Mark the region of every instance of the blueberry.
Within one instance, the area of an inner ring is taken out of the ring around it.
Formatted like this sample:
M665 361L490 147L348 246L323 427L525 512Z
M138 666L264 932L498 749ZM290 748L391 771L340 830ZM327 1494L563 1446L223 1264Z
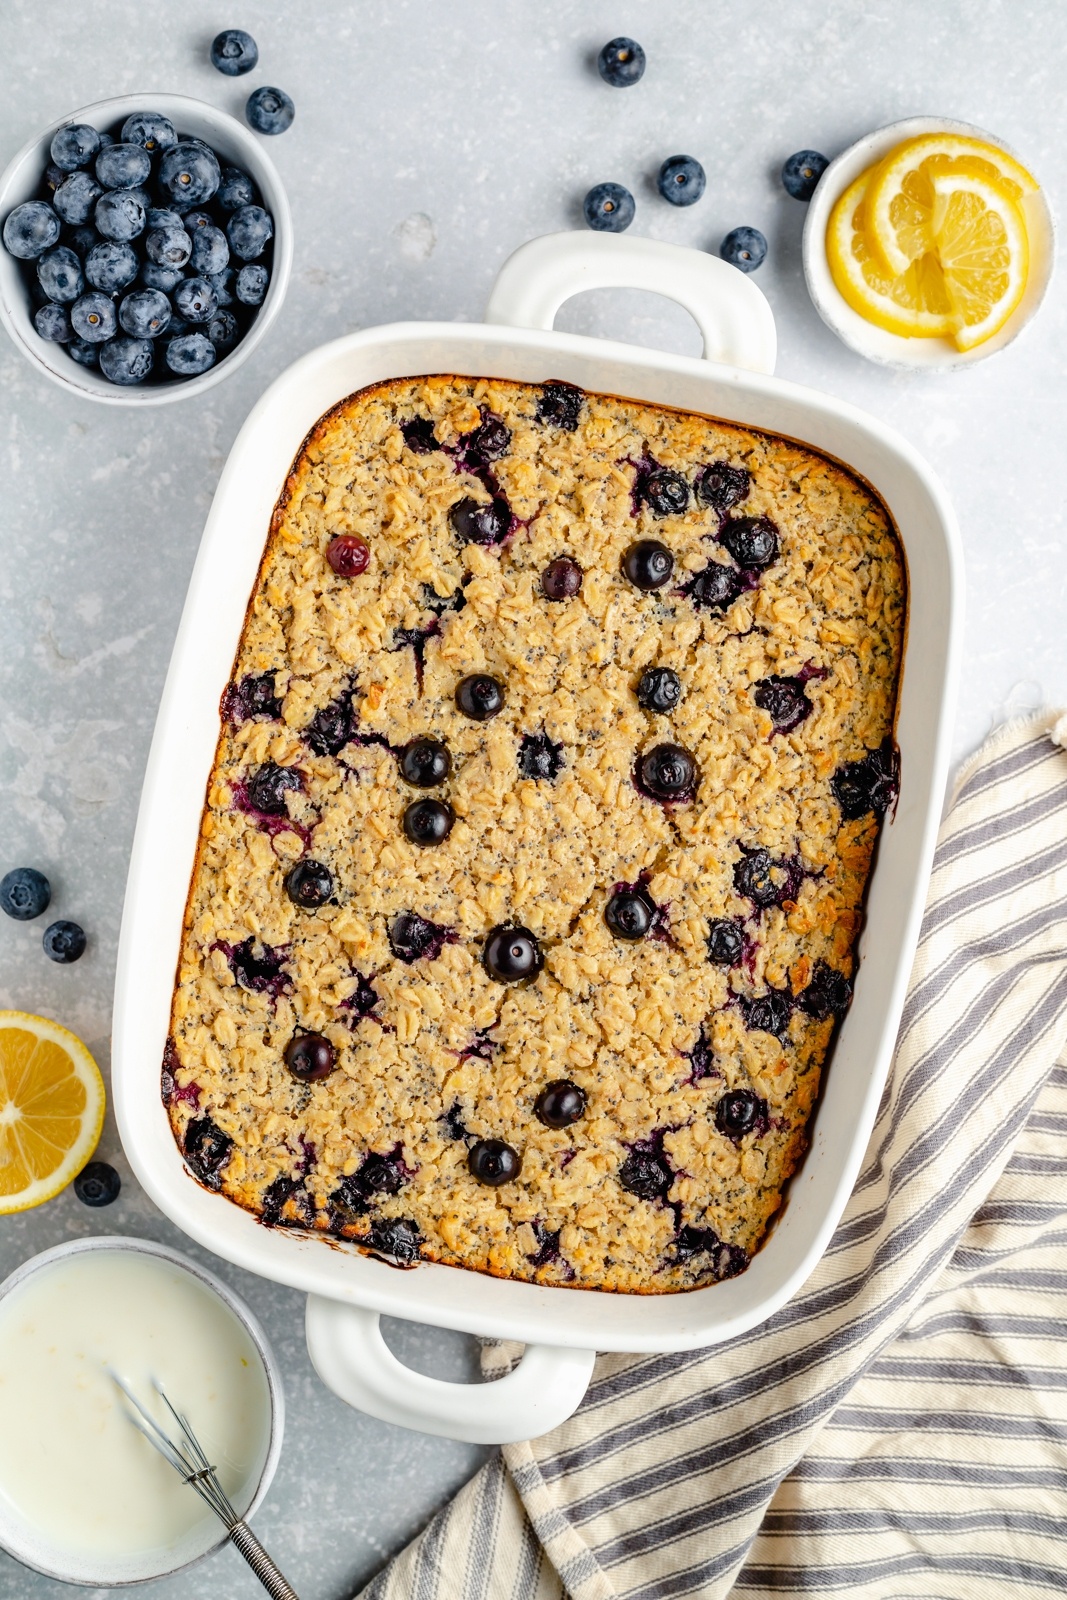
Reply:
M448 837L455 820L452 808L445 802L436 799L426 798L412 802L405 810L402 824L404 833L410 842L422 846L430 846L440 844Z
M552 741L545 733L523 735L518 754L518 769L521 777L536 780L555 781L564 767L563 744Z
M448 779L452 766L450 752L442 741L431 738L415 738L405 746L400 757L400 771L406 781L420 788L434 787Z
M721 542L742 568L752 569L767 567L777 559L779 554L779 540L776 524L766 515L755 517L741 517L728 520L720 533Z
M375 1217L365 1238L359 1242L374 1251L389 1258L402 1266L412 1266L421 1258L420 1237L417 1225L412 1219Z
M179 211L171 207L162 207L154 206L149 208L146 214L146 230L150 232L159 229L184 228L183 217Z
M638 498L641 503L648 506L656 517L683 514L687 508L689 499L689 488L683 476L678 472L668 468L656 467L641 478L638 488Z
M165 294L158 290L145 289L131 292L123 298L119 306L119 323L126 333L136 338L154 338L165 331L171 318L171 305Z
M802 678L773 675L756 683L753 688L753 699L756 705L770 715L775 731L785 733L797 728L810 714L813 708L805 693L805 682Z
M173 269L181 269L189 262L193 247L192 239L182 226L168 224L148 230L143 247L150 262Z
M51 157L56 166L67 172L87 166L100 148L102 140L96 129L86 124L69 124L56 132L51 141L50 150Z
M95 164L95 171L98 181L106 189L126 189L137 188L145 183L151 173L151 158L146 149L139 144L116 143L101 149Z
M16 868L9 871L0 881L0 910L10 917L20 921L32 920L43 913L50 903L51 893L50 883L46 876L35 868Z
M129 244L105 240L92 247L85 257L84 271L87 281L95 289L109 295L117 293L136 279L139 264L136 252Z
M220 273L229 263L229 248L226 238L221 229L209 225L196 231L192 238L191 265L193 271L200 275Z
M291 98L283 91L275 87L263 86L252 93L247 101L245 113L250 126L256 131L265 135L278 135L287 130L292 124L295 114L295 107Z
M293 767L283 767L269 761L259 766L247 782L246 788L249 801L255 810L265 815L287 815L285 793L300 791L304 785L301 774Z
M859 760L842 764L831 778L831 788L841 810L843 819L849 821L871 814L881 817L897 797L899 790L899 759L891 740L887 739L879 748L869 751Z
M798 860L780 860L773 857L767 849L742 847L742 858L734 865L733 882L738 895L750 899L760 910L794 900L804 877L804 870Z
M90 225L84 224L70 228L66 236L66 243L83 259L93 247L101 241L96 229Z
M88 222L94 211L95 205L102 193L101 185L86 171L78 171L68 176L55 192L53 199L54 208L63 221L72 226L82 225Z
M163 266L151 261L146 261L140 266L139 281L147 289L158 290L169 296L182 280L182 269ZM176 331L172 314L170 329L173 335Z
M744 590L744 582L741 576L732 568L723 563L712 562L698 573L683 587L683 591L698 608L721 613L729 609Z
M181 219L181 224L189 235L190 239L194 238L197 232L215 225L210 213L203 210L193 210L185 212Z
M642 674L637 686L636 695L639 705L645 710L663 714L671 712L679 703L682 691L681 680L676 672L667 667L648 667Z
M191 323L197 324L210 321L217 309L217 302L214 291L206 279L199 275L184 279L174 292L174 307Z
M728 1137L736 1139L751 1131L762 1120L766 1118L766 1103L751 1090L741 1089L728 1092L721 1097L715 1109L715 1121L719 1131Z
M657 182L658 189L663 198L676 206L688 206L698 201L704 193L706 185L705 170L695 158L685 155L675 155L664 161L659 171Z
M207 326L207 334L216 351L227 352L235 345L239 337L239 327L235 316L228 310L218 309Z
M53 163L47 166L45 172L45 186L52 191L52 199L55 192L65 180L67 174Z
M526 927L502 924L492 930L486 940L483 953L483 964L489 976L502 983L517 981L538 975L543 966L543 957L538 940Z
M739 227L727 234L720 245L720 256L726 261L747 273L754 271L762 264L767 252L767 242L764 236L759 230L749 227Z
M363 1199L379 1193L390 1195L399 1193L410 1175L402 1159L397 1158L400 1147L393 1154L369 1153L358 1170L347 1182Z
M633 585L644 592L654 591L663 587L671 578L674 568L674 557L670 550L658 540L644 539L630 545L622 557L621 570Z
M619 1170L618 1179L622 1187L637 1197L649 1202L665 1198L673 1180L673 1175L664 1158L652 1152L636 1150L629 1154Z
M273 720L281 716L283 696L279 692L274 671L261 674L244 676L239 682L230 684L223 695L220 709L225 720L237 727L247 721L263 717Z
M261 945L261 954L256 955L254 939L250 936L235 947L220 946L226 953L233 976L241 987L250 993L264 993L274 998L288 991L291 985L285 966L288 956L288 948Z
M471 1174L480 1184L497 1187L518 1177L522 1164L522 1155L509 1145L499 1139L478 1140L469 1150L467 1164Z
M29 201L17 206L8 216L3 225L3 243L9 253L20 259L34 259L57 243L61 232L61 221L51 206L42 201Z
M249 176L239 169L232 167L222 168L220 184L215 198L223 210L232 211L253 202L255 193L253 184Z
M177 142L177 134L173 123L164 115L150 111L133 113L123 123L120 133L120 139L124 144L140 146L151 154L173 147Z
M172 337L166 345L166 361L171 370L180 377L196 376L210 369L216 358L215 348L204 333L194 332Z
M575 596L581 590L583 579L583 571L576 561L569 557L563 556L552 560L541 574L541 586L543 594L550 600L559 601Z
M226 225L226 236L233 253L243 261L252 261L263 253L273 234L273 221L271 215L260 206L251 204L240 207L232 213Z
M304 739L312 750L319 756L337 756L355 734L356 718L352 704L350 691L346 691L337 699L319 710L304 731Z
M217 158L209 148L198 141L184 140L168 149L161 159L158 176L161 187L173 203L186 208L198 206L211 199L219 186L221 174Z
M106 342L100 352L100 368L104 376L114 384L128 386L142 382L151 372L154 356L151 339L119 336Z
M722 918L712 920L709 925L706 941L708 959L711 964L727 967L736 966L742 959L745 944L743 927L737 920Z
M635 213L635 204L632 194L622 185L612 182L605 182L596 185L587 192L583 204L584 217L588 226L595 231L622 232L632 223Z
M543 386L537 404L536 419L540 424L559 428L564 431L573 432L577 430L584 398L583 391L575 385L558 381L548 381Z
M37 263L37 276L39 284L49 300L59 304L67 304L78 298L85 290L85 278L81 262L73 250L61 245L39 257Z
M71 323L76 335L90 344L99 344L114 336L118 324L114 303L106 293L90 292L83 296L71 308Z
M95 226L103 238L123 242L139 236L144 230L146 218L146 208L134 190L118 189L105 192L96 203L94 210Z
M244 266L237 272L235 288L236 297L243 305L257 306L263 302L269 282L269 274L266 267L260 264L250 264Z
M472 674L463 678L457 686L455 693L455 702L461 713L474 720L481 722L487 721L502 710L505 702L504 686L498 679L488 674Z
M647 891L642 888L625 887L616 891L607 902L604 913L604 918L609 930L618 938L630 942L642 940L649 932L655 919L656 909Z
M73 1188L80 1202L92 1208L108 1206L117 1199L121 1190L121 1177L111 1165L101 1161L90 1161L74 1179Z
M223 74L232 77L243 75L254 69L258 62L259 56L258 48L252 36L242 29L232 28L220 32L212 41L209 54L212 65Z
M627 87L635 84L642 78L646 64L646 56L641 46L628 37L620 36L609 41L599 52L597 63L599 73L604 82L613 87Z
M587 1098L583 1089L572 1081L563 1079L550 1082L539 1094L535 1103L535 1114L545 1126L560 1129L571 1125L583 1117L587 1107Z
M500 417L481 407L481 423L460 438L457 459L466 470L477 473L484 470L489 464L507 454L511 446L511 431Z
M393 919L389 926L387 936L391 951L398 960L409 965L420 959L437 960L445 943L453 940L455 936L451 930L413 912L403 912Z
M326 903L332 894L334 885L332 875L324 864L310 859L303 859L295 864L285 877L284 885L288 898L301 909L315 909Z
M218 272L205 274L215 293L218 306L224 308L233 305L235 301L236 272L230 265Z
M437 440L432 419L428 417L417 417L401 422L399 426L407 448L416 454L422 455L437 452L441 447ZM250 272L258 270L252 267L241 270Z
M843 973L832 968L822 959L816 961L812 977L807 986L796 999L798 1007L815 1020L822 1021L831 1016L840 1018L848 1010L852 996L852 985Z
M792 996L786 991L771 989L766 995L739 1001L746 1027L752 1031L763 1031L781 1039L788 1037L789 1022L792 1011Z
M509 532L511 524L511 511L506 499L498 496L487 503L477 501L470 497L466 497L449 508L449 523L462 542L492 545L501 543Z
M98 366L100 346L89 342L83 339L75 337L71 339L67 346L67 353L79 364L89 368Z
M348 578L359 576L366 570L370 560L370 549L366 542L358 535L341 534L333 538L327 548L326 559L331 568L340 576Z
M724 461L709 463L699 469L694 480L694 491L699 502L721 515L733 506L747 498L751 488L751 475L745 467L735 467Z
M693 798L697 776L696 765L690 753L677 744L663 743L655 746L641 757L637 765L637 783L642 791L660 802L685 801Z
M79 960L86 948L86 936L82 928L72 921L60 920L50 925L43 934L42 943L45 954L53 961L60 964L69 964Z
M285 1064L291 1074L300 1081L305 1083L318 1081L326 1077L333 1071L336 1064L336 1053L332 1044L319 1033L297 1033L288 1041L283 1053Z
M783 165L781 176L783 185L788 193L794 198L801 201L810 201L821 176L829 164L827 158L820 153L812 150L802 150L791 155Z
M233 1148L233 1141L208 1116L191 1120L187 1126L184 1137L184 1149L187 1162L194 1173L201 1181L213 1188L219 1188L221 1170L227 1161Z
M72 340L72 331L69 312L66 307L51 302L38 308L34 315L34 325L37 332L45 341L66 344Z

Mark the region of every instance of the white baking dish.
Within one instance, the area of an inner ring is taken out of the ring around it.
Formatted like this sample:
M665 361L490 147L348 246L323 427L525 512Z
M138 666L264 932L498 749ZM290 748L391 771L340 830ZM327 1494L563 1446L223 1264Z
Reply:
M144 785L123 916L115 1003L113 1089L122 1140L139 1180L164 1212L204 1246L249 1270L309 1292L308 1343L321 1376L350 1402L387 1420L468 1439L499 1442L538 1434L570 1415L585 1388L595 1351L676 1351L718 1343L765 1320L798 1290L825 1247L854 1183L886 1076L917 934L944 789L961 626L962 562L954 515L936 476L904 439L852 406L771 376L775 336L769 307L751 280L711 256L650 241L582 233L551 236L527 244L504 266L489 302L486 325L402 324L358 332L310 353L276 381L255 408L234 444L208 518L164 691ZM855 998L840 1035L813 1127L813 1145L770 1238L742 1277L687 1293L659 1296L605 1294L523 1284L427 1262L408 1273L322 1239L263 1227L252 1215L198 1185L184 1167L159 1096L160 1071L185 904L206 785L218 736L218 704L231 667L274 504L300 442L320 415L349 393L380 380L429 373L488 375L526 381L565 379L585 388L700 412L796 438L848 464L881 494L899 526L910 577L910 626L897 729L902 769L900 801L884 830L871 888ZM550 331L557 308L570 294L599 284L650 287L682 302L701 324L707 360L692 359ZM513 1375L485 1388L446 1384L403 1369L385 1348L377 1326L380 1313L529 1344Z

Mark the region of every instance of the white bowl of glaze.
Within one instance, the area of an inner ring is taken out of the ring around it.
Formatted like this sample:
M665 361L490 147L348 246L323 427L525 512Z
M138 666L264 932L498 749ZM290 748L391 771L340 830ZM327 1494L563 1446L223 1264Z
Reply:
M0 1308L33 1277L60 1267L73 1257L100 1252L137 1254L151 1257L192 1278L202 1289L213 1295L242 1328L262 1364L266 1412L262 1419L264 1444L257 1462L233 1499L237 1512L250 1519L267 1493L279 1462L284 1428L284 1398L280 1372L262 1329L246 1304L219 1279L188 1258L154 1241L118 1236L101 1236L64 1243L29 1259L0 1284ZM188 1567L221 1548L228 1540L221 1523L205 1510L205 1518L174 1544L118 1555L76 1550L32 1525L22 1511L0 1489L0 1547L26 1567L66 1583L110 1589L159 1579Z
M841 294L833 280L828 263L825 244L827 226L833 207L842 193L869 166L884 159L896 145L923 134L946 132L974 138L1003 149L1030 170L1028 162L1003 140L976 125L947 118L914 117L885 126L864 136L841 154L825 170L810 203L803 234L802 256L806 283L813 304L827 326L852 350L880 364L907 370L945 371L966 367L995 354L1014 341L1037 313L1051 282L1055 260L1055 222L1044 187L1024 198L1021 206L1029 240L1030 258L1027 284L1019 306L996 335L969 351L959 351L947 338L908 338L881 329L861 316Z
M97 369L80 367L61 346L42 339L33 324L33 306L23 274L27 264L10 255L0 243L0 320L23 355L41 372L62 387L85 398L112 405L160 405L206 392L242 365L262 341L280 311L291 273L293 249L291 212L280 177L257 136L226 113L193 98L170 94L138 94L107 99L81 108L56 121L19 151L0 178L0 227L17 204L39 197L54 133L71 122L82 122L108 132L133 112L157 111L170 119L179 133L203 140L218 154L221 164L233 164L248 172L274 222L273 261L267 294L244 338L208 371L195 377L129 386L111 384Z

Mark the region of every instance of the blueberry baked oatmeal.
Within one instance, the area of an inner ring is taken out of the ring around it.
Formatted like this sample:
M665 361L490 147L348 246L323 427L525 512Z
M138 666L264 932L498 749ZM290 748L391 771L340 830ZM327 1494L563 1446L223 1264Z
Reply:
M906 603L904 563L885 509L866 486L809 448L761 432L569 387L436 376L387 383L353 395L320 421L301 450L276 509L222 713L184 931L162 1087L176 1139L194 1176L270 1223L349 1239L400 1264L423 1258L542 1283L640 1293L685 1290L738 1274L759 1246L801 1156L826 1054L850 998L865 886L879 829L898 788L893 726Z

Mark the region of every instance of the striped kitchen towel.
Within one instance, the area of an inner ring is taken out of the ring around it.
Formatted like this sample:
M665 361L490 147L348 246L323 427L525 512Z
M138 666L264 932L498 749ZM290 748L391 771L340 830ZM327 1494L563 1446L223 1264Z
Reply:
M824 1259L797 1297L766 1324L721 1346L677 1355L600 1357L587 1399L574 1417L546 1437L505 1448L371 1585L366 1600L644 1600L848 1596L853 1600L985 1600L1067 1594L1067 804L1067 720L1044 715L1002 729L963 770L942 831L892 1072L858 1184ZM495 1344L484 1351L487 1376L504 1370L518 1348Z

